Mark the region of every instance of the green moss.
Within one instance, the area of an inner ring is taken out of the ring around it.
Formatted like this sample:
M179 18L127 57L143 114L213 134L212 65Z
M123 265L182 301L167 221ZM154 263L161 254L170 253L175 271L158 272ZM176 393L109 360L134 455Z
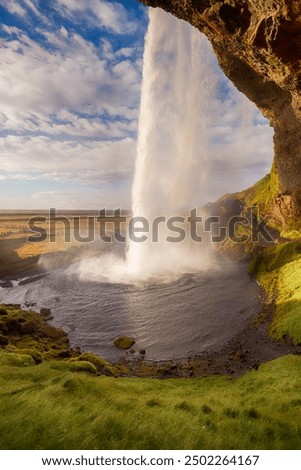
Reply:
M63 371L78 372L85 372L94 375L98 372L95 366L91 363L87 361L75 361L71 362L61 361L55 361L57 362L50 363L51 368L57 370Z
M16 354L23 355L27 355L31 356L36 364L40 364L43 360L42 356L39 352L34 349L19 349L15 348L13 352Z
M113 366L107 361L102 358L91 353L83 353L78 357L72 360L72 361L76 360L77 361L87 361L93 364L96 368L98 373L108 375L116 376L128 371L121 368L115 367Z
M8 352L4 352L0 350L0 365L2 366L6 366L25 367L35 365L35 361L34 360L30 355L24 354L17 354Z
M129 349L135 344L135 340L133 338L125 336L121 337L119 337L114 340L114 345L120 349Z
M280 236L289 240L301 240L301 231L296 229L292 230L283 230L280 232ZM300 224L299 225L300 227Z
M279 178L277 173L274 167L272 167L271 173L267 175L250 188L238 194L245 202L247 207L258 206L263 213L268 213L272 203L275 198L279 192Z
M280 340L289 337L296 344L301 344L301 242L288 242L272 248L268 248L260 255L253 260L249 268L250 272L254 274L267 293L271 302L275 304L275 314L270 327L270 333L274 339Z

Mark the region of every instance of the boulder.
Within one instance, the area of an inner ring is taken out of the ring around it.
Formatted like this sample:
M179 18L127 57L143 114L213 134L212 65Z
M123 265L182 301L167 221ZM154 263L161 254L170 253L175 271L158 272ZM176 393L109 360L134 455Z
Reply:
M119 337L114 340L114 343L117 348L124 350L130 349L135 344L135 340L133 338L126 336L121 336L123 337Z

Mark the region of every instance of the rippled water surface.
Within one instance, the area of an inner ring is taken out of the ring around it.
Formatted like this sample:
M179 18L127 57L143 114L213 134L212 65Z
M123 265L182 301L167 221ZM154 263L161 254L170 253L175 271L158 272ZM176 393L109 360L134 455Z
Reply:
M62 327L68 332L73 346L79 346L84 350L94 352L110 360L116 360L125 354L114 347L113 340L120 335L129 335L136 339L135 350L145 349L147 359L161 359L184 358L211 349L218 348L235 334L242 330L250 316L260 310L260 287L247 275L245 266L224 260L220 264L220 268L192 274L187 274L169 283L149 283L138 286L124 284L102 283L81 281L64 269L56 269L42 277L36 277L15 281L13 287L0 289L0 301L17 303L34 302L36 310L45 306L51 308L54 317L52 324Z

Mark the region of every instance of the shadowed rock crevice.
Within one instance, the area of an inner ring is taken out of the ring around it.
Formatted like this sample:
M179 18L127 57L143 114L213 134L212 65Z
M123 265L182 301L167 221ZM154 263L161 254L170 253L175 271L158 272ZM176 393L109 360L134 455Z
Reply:
M140 0L144 4L155 7L160 7L178 17L187 21L204 33L212 44L222 69L235 86L257 105L262 112L269 120L275 131L274 142L275 154L274 167L279 177L279 185L278 194L271 206L271 210L280 223L287 225L293 224L301 214L301 11L301 2L294 0Z

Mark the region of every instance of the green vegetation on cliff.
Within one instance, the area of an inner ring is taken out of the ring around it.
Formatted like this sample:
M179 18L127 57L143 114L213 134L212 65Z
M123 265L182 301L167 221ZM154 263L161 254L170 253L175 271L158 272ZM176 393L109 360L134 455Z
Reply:
M250 188L237 194L237 196L245 201L245 206L247 207L258 206L261 212L268 213L273 201L277 195L279 191L279 178L273 167L271 172L272 173L268 174L256 183Z
M265 250L253 260L250 266L250 272L253 273L264 288L268 295L270 303L275 304L275 313L270 328L270 333L273 338L277 340L286 340L290 338L294 344L301 344L301 242L287 242Z

